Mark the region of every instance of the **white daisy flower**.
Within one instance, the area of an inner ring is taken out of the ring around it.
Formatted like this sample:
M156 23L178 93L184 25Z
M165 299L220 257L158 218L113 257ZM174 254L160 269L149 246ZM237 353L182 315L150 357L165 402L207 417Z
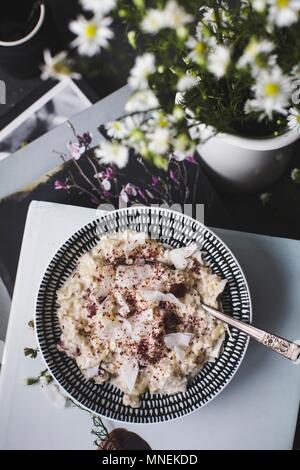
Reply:
M261 118L267 116L270 120L274 111L283 114L287 113L286 109L289 103L291 87L289 78L283 74L280 68L277 66L270 71L264 70L258 76L255 85L253 85L252 90L255 94L255 98L246 102L245 108L245 112L248 113L252 111L261 112Z
M295 106L300 104L300 65L298 65L293 67L291 75L292 75L291 84L292 98L292 102Z
M104 15L108 13L113 9L116 7L117 1L115 0L80 0L80 2L84 10L95 12L93 13L97 14Z
M288 123L288 127L291 129L298 129L300 132L300 112L298 109L294 108L290 108L289 110L289 114L287 118Z
M166 18L165 13L163 10L153 9L149 9L146 14L141 24L141 28L145 33L152 34L156 34L162 29L166 27Z
M78 37L70 44L74 47L76 47L81 55L92 56L100 52L101 48L105 48L109 46L109 41L114 35L112 31L109 27L112 22L112 18L108 17L101 17L95 16L93 19L89 20L80 15L77 20L73 20L70 24L70 30Z
M42 74L41 75L42 80L47 80L51 78L58 80L62 80L68 77L76 79L80 79L81 75L78 73L72 72L67 63L67 53L64 51L52 57L50 50L46 49L44 52L44 63L41 67Z
M118 143L114 142L113 143L107 142L101 142L99 148L95 150L95 156L100 159L102 164L114 164L121 169L127 165L128 161L129 153L128 148Z
M274 49L274 44L267 40L259 40L255 37L252 37L249 42L245 49L243 55L239 59L237 63L237 67L243 68L250 64L255 64L260 55L263 54L263 55L268 54Z
M201 39L201 40L192 36L190 36L187 41L186 43L186 47L190 49L191 49L191 51L188 55L188 56L193 62L198 63L202 63L208 50L208 46L207 42Z
M129 113L138 112L144 112L159 106L159 103L154 93L150 90L141 90L134 93L128 100L125 107L125 111Z
M198 85L198 80L195 76L189 75L184 75L184 76L180 78L177 84L177 89L179 92L183 92L188 90Z
M292 77L299 78L300 78L300 64L295 65L292 69L292 72L290 73L294 76Z
M129 135L130 134L136 130L140 130L144 127L142 125L145 119L145 116L140 114L136 114L132 116L126 116L123 120L124 127L125 127Z
M169 28L175 29L179 28L192 21L193 21L193 16L187 13L184 8L183 8L174 0L169 0L166 6L164 11L166 26Z
M294 23L298 21L299 17L300 5L300 0L267 0L270 6L269 15L269 20L277 26L280 27L284 27L289 26Z
M171 141L171 136L170 132L168 128L157 128L152 134L148 134L149 142L149 143L148 147L151 152L158 154L163 155L167 153L169 149Z
M212 8L204 6L200 8L200 12L202 13L202 22L208 26L210 26L213 30L215 32L217 31L218 27L216 16L214 8ZM227 22L228 24L228 19L224 10L219 8L218 12L219 12L220 21L222 26L226 26Z
M117 121L108 122L105 126L105 128L109 137L117 139L122 139L126 137L129 133L129 132L124 123L125 122L123 122L119 120L115 120Z
M267 0L252 0L252 3L253 9L260 13L264 12L267 6Z
M194 154L195 150L195 144L190 142L189 138L186 135L182 134L180 135L174 139L173 144L174 151L173 152L173 158L177 161L183 161L189 155L190 155Z
M230 50L226 47L222 45L218 45L208 56L208 70L213 74L219 79L225 75L227 70L230 63Z
M151 53L146 53L141 56L137 57L135 63L134 67L131 69L129 78L128 82L132 89L143 89L148 88L148 77L155 72L155 56Z
M203 123L198 124L197 122L193 120L189 120L189 123L193 126L189 128L189 133L191 137L191 139L196 141L198 140L203 142L207 140L216 134L216 130L213 126L207 125Z
M270 192L264 192L266 193L261 193L260 196L259 195L261 201L264 206L269 205L267 204L271 201L272 197L272 193Z
M300 184L300 169L298 168L294 168L291 172L291 178L295 183Z

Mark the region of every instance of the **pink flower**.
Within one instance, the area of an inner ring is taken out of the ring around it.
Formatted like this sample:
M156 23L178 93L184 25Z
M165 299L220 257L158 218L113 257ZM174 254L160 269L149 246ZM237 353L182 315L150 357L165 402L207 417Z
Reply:
M109 167L102 171L94 175L94 177L103 180L101 179L106 179L110 180L114 175L114 170L111 168Z
M159 178L155 176L152 176L152 184L153 186L157 186L159 183Z
M128 183L125 187L125 189L128 195L131 196L135 196L137 195L137 191L135 186L130 183Z
M54 184L55 189L58 190L64 189L65 190L69 189L69 184L68 186L67 182L59 181L61 180L56 180Z
M111 184L108 178L104 178L106 179L103 179L101 183L103 188L105 191L109 191L111 188Z
M126 203L128 203L129 199L127 192L126 193L125 188L122 188L121 192L120 193L120 197L122 200L123 201Z
M79 159L86 149L85 146L79 143L75 142L69 142L68 145L68 149L70 153L70 157L75 160L79 160Z
M105 178L108 178L109 179L113 177L114 175L114 170L112 168L108 167L109 168L106 168L104 172Z
M197 164L197 162L194 156L195 155L190 155L186 157L186 161L192 164Z
M77 136L79 144L84 146L87 147L91 144L92 140L92 134L90 132L86 132L81 135L79 135Z
M134 198L137 194L137 190L135 186L130 183L127 184L127 185L123 187L120 194L120 198L126 203L129 201L129 197L133 196ZM142 191L140 190L138 189L138 191Z

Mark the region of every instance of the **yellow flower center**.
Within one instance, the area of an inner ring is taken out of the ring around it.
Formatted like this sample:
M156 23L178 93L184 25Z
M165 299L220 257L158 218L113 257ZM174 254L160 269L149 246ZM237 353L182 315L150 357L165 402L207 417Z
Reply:
M246 54L251 55L249 56L255 57L257 55L258 51L258 43L255 39L251 39L245 50Z
M271 83L271 82L265 85L265 91L266 95L272 97L278 95L280 91L280 87L278 83Z
M299 124L300 126L300 113L296 118L297 124Z
M88 39L94 39L97 33L97 28L96 24L92 23L91 23L87 25L85 29L85 34Z
M195 47L196 52L199 54L203 54L207 48L207 45L203 42L198 42Z
M160 127L164 127L163 128L168 126L168 121L165 119L167 118L161 117L158 122Z
M290 2L290 0L277 0L277 4L278 8L282 9L288 7L288 6Z
M120 122L116 121L114 122L112 127L117 131L122 130L122 124Z
M54 64L53 68L56 73L63 75L70 75L71 72L69 67L65 64L62 62L58 62Z

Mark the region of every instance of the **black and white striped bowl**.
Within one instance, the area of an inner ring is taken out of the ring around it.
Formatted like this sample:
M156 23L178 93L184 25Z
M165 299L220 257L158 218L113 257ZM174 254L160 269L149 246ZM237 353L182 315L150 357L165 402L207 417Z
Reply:
M202 224L187 216L167 209L144 207L137 207L110 212L83 227L67 240L51 261L42 280L37 299L35 323L39 346L44 359L51 373L59 384L72 399L87 410L105 417L125 422L140 423L152 423L176 419L197 410L209 402L219 394L231 380L242 362L248 343L248 336L232 327L231 336L226 338L224 350L215 363L206 364L200 372L189 384L186 392L173 395L152 394L146 393L142 396L140 408L135 409L123 405L122 400L123 393L111 384L98 385L85 379L74 361L58 351L57 344L60 337L60 329L57 316L56 292L73 271L80 256L95 246L102 235L128 229L149 233L153 237L173 247L184 246L194 242L205 252L205 259L214 272L227 279L228 283L222 298L224 312L246 322L251 322L252 316L250 295L246 280L240 266L232 253L219 238Z

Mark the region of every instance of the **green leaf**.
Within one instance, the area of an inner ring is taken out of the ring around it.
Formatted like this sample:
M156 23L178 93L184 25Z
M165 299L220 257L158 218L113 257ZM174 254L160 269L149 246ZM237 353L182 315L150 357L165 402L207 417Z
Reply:
M38 353L38 347L37 349L27 348L28 347L24 348L24 355L26 356L30 356L32 358L36 358Z
M36 384L39 382L39 377L34 377L36 378L30 377L32 378L27 378L26 381L26 385L30 385L28 386Z

